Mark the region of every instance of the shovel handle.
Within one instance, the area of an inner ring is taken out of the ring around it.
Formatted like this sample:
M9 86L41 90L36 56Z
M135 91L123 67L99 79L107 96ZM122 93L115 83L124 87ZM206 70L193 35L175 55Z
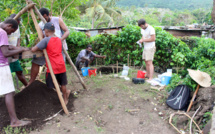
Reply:
M189 112L192 106L198 92L200 85L198 83L198 85L195 92L194 93L188 108L187 111L188 112Z

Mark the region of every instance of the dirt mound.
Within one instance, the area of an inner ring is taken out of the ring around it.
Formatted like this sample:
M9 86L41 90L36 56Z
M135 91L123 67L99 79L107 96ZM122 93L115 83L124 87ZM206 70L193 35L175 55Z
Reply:
M47 87L46 84L43 83L39 81L35 81L35 82L30 85L30 86L26 88L21 92L15 95L15 100L16 112L19 119L27 119L32 120L32 123L28 128L34 129L39 127L40 126L45 123L43 120L51 116L52 116L61 110L62 108L56 92L52 89ZM10 123L8 114L5 103L4 98L0 98L0 121L1 119L0 126L0 130L4 127L6 127ZM67 106L69 111L71 111L73 107L73 103L74 99L72 96L70 96L69 103Z

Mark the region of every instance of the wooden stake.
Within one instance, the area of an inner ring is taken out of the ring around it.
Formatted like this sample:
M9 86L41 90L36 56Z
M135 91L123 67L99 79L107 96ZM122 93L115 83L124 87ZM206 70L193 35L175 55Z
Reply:
M96 59L96 68L97 66L97 57Z
M117 62L117 75L118 73L118 60Z
M68 61L72 67L74 71L81 83L84 89L88 90L85 84L84 83L84 82L79 73L77 70L77 69L71 59L64 47L63 46L63 51L65 54ZM43 22L44 23L46 23L46 21L42 15L40 13L36 6L34 6L35 12Z
M192 106L198 92L200 85L198 83L198 85L195 92L194 93L189 105L188 110L187 108L187 112L189 112Z
M127 65L129 68L129 55L128 53Z
M130 66L132 66L131 61L130 59Z
M52 79L57 92L59 99L64 111L68 116L69 114L69 113L65 103L63 99L62 94L60 90L59 86L54 73L49 59L46 49L44 49L43 52L45 56L46 61L48 65L48 69L49 68ZM31 10L30 8L30 12L35 26L36 30L38 33L39 39L41 40L43 39L42 32L37 22L35 15L32 8Z

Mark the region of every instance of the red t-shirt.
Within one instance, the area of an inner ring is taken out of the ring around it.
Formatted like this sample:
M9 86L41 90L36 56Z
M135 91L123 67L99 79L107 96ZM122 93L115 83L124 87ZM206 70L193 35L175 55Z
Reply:
M37 44L37 47L42 50L42 49L46 49L47 51L48 56L51 63L52 68L54 72L54 74L58 74L66 72L66 68L62 53L62 43L60 38L58 37L47 37L42 40L42 41ZM47 72L48 73L50 73L50 71L48 67L47 61L46 60Z

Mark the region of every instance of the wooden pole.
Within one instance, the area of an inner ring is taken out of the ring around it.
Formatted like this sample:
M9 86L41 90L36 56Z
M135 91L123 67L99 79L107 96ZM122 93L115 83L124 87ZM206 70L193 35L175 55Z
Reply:
M129 68L129 55L128 53L127 65Z
M75 66L67 52L63 46L63 51L65 54L68 61L74 70L74 71L79 79L84 89L88 90L85 84L84 83L84 82L79 73L77 70L76 66Z
M132 68L131 60L130 58L130 65Z
M118 73L118 60L117 62L117 75Z
M97 57L96 59L96 68L97 66Z
M77 69L71 59L64 47L63 48L63 52L64 52L69 63L72 67L74 71L79 79L84 89L88 90L85 84L84 83L84 82L79 73L77 70ZM47 23L43 16L42 16L36 6L34 6L35 12L43 22L44 24Z
M189 105L188 110L187 108L187 112L189 112L193 104L194 100L195 99L199 89L200 85L198 83L198 85L195 92L194 93Z
M35 3L30 3L32 4L29 4L18 13L13 19L18 20L16 19L20 18L21 15L25 13L25 12L33 7L34 7Z
M65 103L63 99L62 94L60 90L59 86L54 73L49 59L46 49L44 49L43 52L45 56L46 61L48 65L48 69L49 68L52 79L57 92L59 99L64 111L68 116L69 114L69 113ZM42 32L37 22L35 15L32 8L31 10L30 8L30 12L35 26L36 30L38 33L39 39L41 40L43 39Z

